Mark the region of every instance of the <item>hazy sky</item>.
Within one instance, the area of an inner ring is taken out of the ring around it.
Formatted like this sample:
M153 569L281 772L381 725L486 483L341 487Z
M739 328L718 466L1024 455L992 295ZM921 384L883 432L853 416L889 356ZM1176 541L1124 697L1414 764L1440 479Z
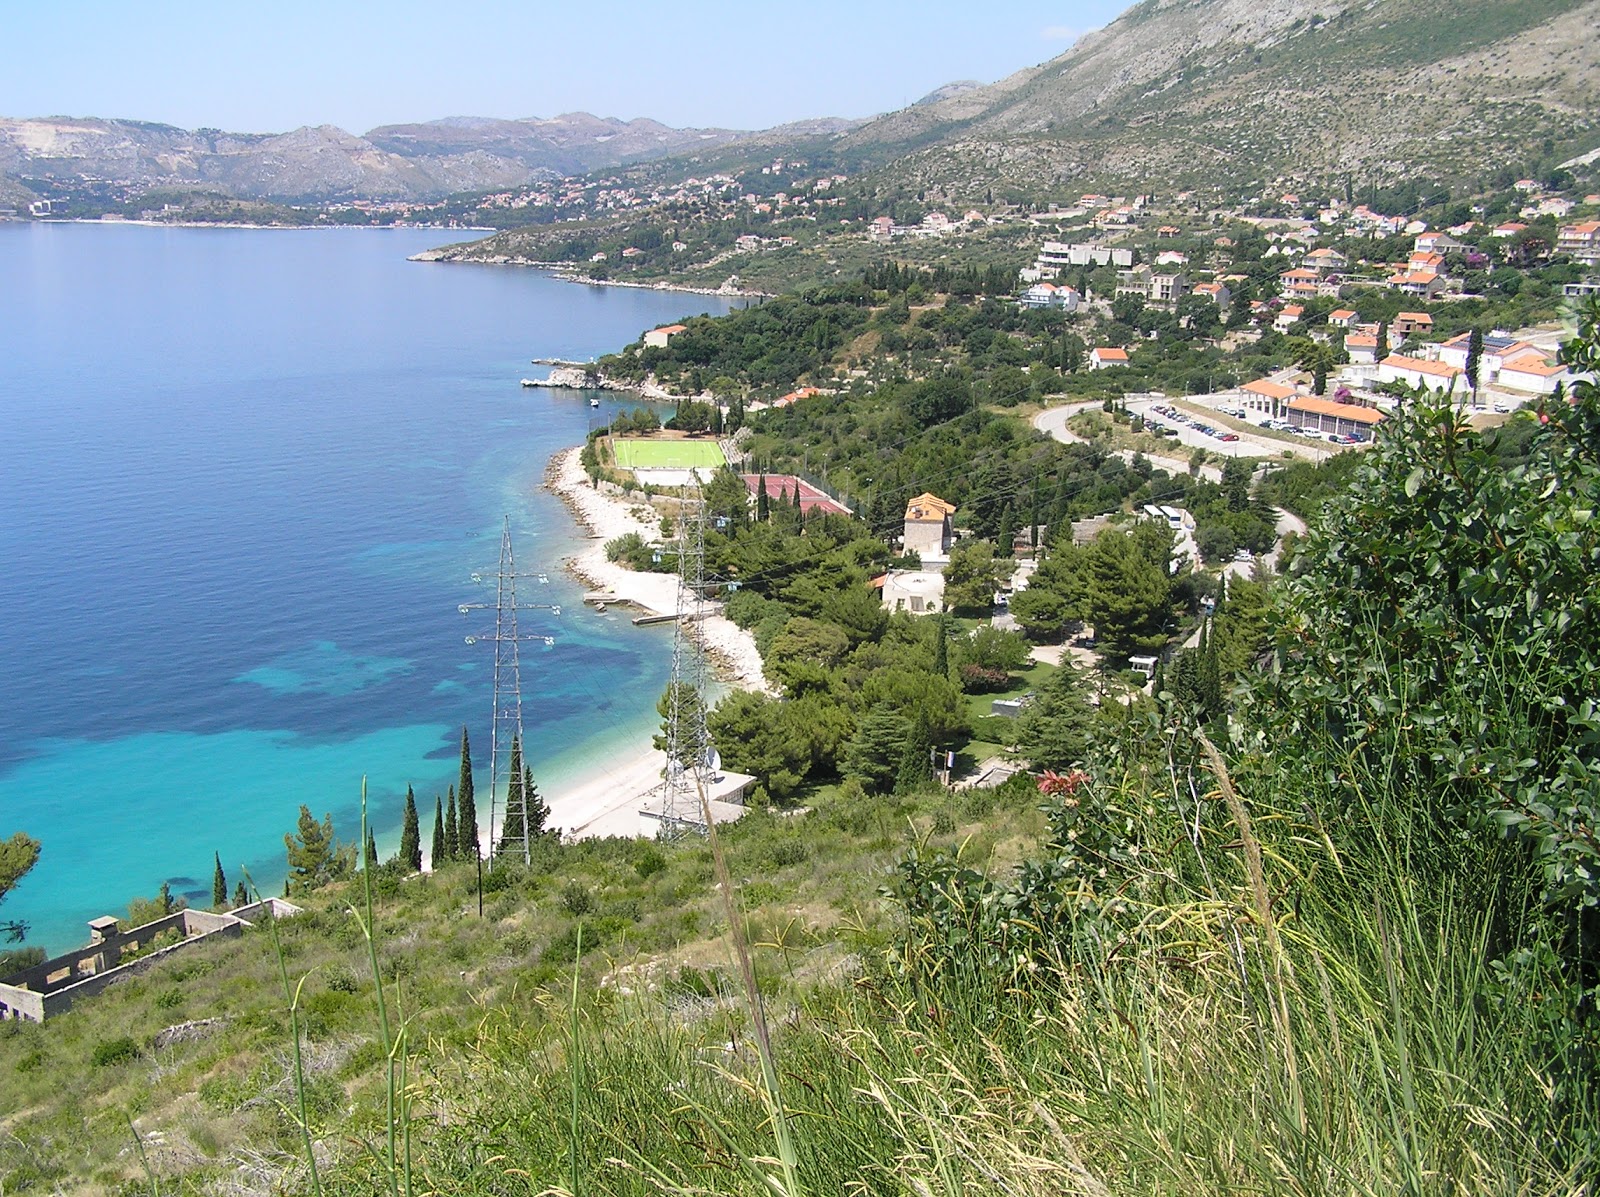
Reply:
M483 0L461 4L404 0L261 0L253 4L104 0L0 0L5 63L0 70L0 116L112 116L253 132L329 122L359 133L380 124L465 115L523 117L581 110L624 118L650 116L676 126L764 127L809 116L863 116L903 106L948 81L969 78L988 82L1061 53L1080 32L1108 23L1125 0L1004 0L986 5L937 0L803 0L795 2L700 0Z

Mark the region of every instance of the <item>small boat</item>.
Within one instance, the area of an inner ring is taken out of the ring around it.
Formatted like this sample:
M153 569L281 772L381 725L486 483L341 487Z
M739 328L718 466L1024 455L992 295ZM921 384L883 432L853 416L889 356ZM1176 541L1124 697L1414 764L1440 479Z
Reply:
M536 380L527 378L520 379L520 385L523 387L536 387L541 384Z
M589 406L592 408L600 408L600 400L596 397L591 397L589 401Z

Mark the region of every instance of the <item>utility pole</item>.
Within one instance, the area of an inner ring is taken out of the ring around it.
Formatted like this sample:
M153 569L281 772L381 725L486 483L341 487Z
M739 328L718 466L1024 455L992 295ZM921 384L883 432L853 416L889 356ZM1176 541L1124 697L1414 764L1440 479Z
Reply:
M494 603L462 603L457 608L464 617L475 611L495 610L495 628L492 636L468 635L464 641L470 646L483 639L494 643L493 690L490 755L491 768L489 838L489 857L491 871L497 851L495 833L496 802L499 790L502 750L507 758L505 770L508 787L515 779L510 778L509 758L513 740L519 746L525 763L528 750L523 724L520 645L534 641L549 647L555 644L554 636L519 631L518 611L547 610L559 618L560 605L520 602L517 592L517 579L522 578L548 584L545 572L519 573L516 567L508 515L504 519L498 567L495 576L496 594ZM523 795L522 853L525 865L531 859L527 792ZM473 583L486 581L480 573L472 574Z
M671 676L668 687L666 770L660 789L663 828L670 833L700 824L701 810L700 797L718 764L710 743L705 704L706 660L693 628L705 615L705 503L696 478L685 489L679 515L676 542L678 561L677 617L674 628Z

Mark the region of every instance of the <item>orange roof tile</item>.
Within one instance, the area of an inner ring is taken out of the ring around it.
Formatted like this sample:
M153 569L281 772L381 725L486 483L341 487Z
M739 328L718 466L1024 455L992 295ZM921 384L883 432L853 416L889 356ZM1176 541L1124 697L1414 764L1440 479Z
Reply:
M1286 404L1290 409L1345 419L1372 425L1382 421L1385 417L1384 413L1374 408L1342 403L1332 400L1308 396L1297 396Z
M905 519L913 521L926 521L941 520L957 511L955 506L928 491L908 501Z
M1390 354L1381 364L1396 369L1447 378L1459 376L1463 372L1458 368L1441 362L1395 354Z
M1277 383L1267 379L1259 379L1243 385L1242 390L1268 398L1281 400L1291 398L1297 394L1294 387Z

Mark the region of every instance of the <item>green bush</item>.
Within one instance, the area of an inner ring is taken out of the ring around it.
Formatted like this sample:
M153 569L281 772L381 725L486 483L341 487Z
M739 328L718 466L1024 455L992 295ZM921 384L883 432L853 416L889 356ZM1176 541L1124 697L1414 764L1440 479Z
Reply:
M135 1060L142 1054L139 1047L132 1037L122 1036L112 1039L98 1042L94 1047L91 1054L91 1064L95 1067L107 1067Z

